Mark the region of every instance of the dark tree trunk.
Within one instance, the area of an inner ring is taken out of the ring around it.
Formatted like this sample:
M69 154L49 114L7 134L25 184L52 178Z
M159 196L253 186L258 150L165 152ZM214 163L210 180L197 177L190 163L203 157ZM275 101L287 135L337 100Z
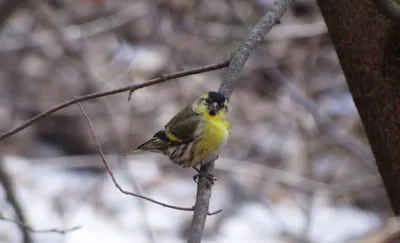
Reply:
M400 213L400 24L395 24L378 12L370 0L318 0L318 4L328 27L333 43L335 47L351 93L361 118L376 160L377 165L387 191L393 209L396 215Z

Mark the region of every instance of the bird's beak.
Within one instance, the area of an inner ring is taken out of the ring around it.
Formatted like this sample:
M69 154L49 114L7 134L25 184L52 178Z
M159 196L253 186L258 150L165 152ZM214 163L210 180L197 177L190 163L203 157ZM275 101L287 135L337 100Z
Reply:
M210 114L214 115L218 112L219 104L216 102L212 102L214 103L210 104Z

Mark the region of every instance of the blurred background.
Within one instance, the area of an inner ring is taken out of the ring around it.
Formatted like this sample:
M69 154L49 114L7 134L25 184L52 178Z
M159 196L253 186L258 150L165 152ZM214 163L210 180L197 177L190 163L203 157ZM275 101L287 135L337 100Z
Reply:
M393 216L358 115L324 22L314 0L297 0L275 27L267 35L247 63L230 103L230 118L233 128L228 144L219 157L214 174L218 179L213 189L210 211L222 209L221 213L208 217L203 242L321 243L364 242L381 242L399 228ZM45 110L74 97L144 82L161 75L225 61L251 29L271 6L273 0L139 0L2 0L0 12L5 13L0 20L0 132L4 133ZM104 168L87 122L77 106L73 105L43 119L0 143L0 239L1 243L30 242L13 220L25 220L32 242L51 243L111 242L164 243L185 242L192 212L174 210L122 194L114 185ZM178 168L162 155L140 154L123 157L127 152L153 135L176 113L204 92L218 89L225 73L223 69L170 81L135 91L130 102L127 92L81 103L93 123L97 139L117 180L123 188L175 206L190 207L194 204L197 186L192 180L195 170Z

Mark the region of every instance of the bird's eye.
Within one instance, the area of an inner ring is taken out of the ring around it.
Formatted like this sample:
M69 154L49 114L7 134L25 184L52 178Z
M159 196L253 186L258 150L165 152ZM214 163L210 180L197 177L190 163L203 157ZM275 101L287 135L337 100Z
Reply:
M212 100L208 98L206 99L206 103L211 104L212 102Z

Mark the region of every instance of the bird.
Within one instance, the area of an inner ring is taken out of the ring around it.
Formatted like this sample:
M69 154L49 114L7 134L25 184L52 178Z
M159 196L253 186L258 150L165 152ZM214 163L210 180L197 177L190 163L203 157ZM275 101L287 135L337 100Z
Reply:
M186 168L191 167L199 173L192 178L197 182L198 176L203 176L212 181L217 180L210 174L206 174L201 172L199 167L212 161L218 158L219 153L221 149L227 142L231 129L231 125L227 117L228 111L228 100L223 94L214 91L210 91L203 94L192 103L176 114L172 119L168 121L163 130L156 132L152 138L140 145L128 154L147 151L151 152L165 154L175 164L181 167Z

